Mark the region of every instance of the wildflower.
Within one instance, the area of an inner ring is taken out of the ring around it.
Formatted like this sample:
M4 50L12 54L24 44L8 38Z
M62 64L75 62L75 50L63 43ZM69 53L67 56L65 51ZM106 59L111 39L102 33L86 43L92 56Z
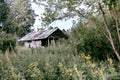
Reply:
M90 66L93 68L97 65L94 63Z
M113 62L113 61L110 57L108 60L108 61L111 66Z
M58 65L59 68L60 66L60 68L64 65L60 62Z
M90 55L83 57L87 60L90 60L91 58L91 56Z
M86 64L84 62L81 67L86 67Z
M48 68L50 64L47 62L45 64Z
M72 76L74 71L72 68L68 68L67 72L68 72L70 76Z
M38 63L36 62L32 62L34 63L29 64L28 68L29 66L29 69L32 69L38 66Z
M69 68L69 72L72 73L73 71L73 69Z
M75 64L74 63L74 67L77 67L79 65Z

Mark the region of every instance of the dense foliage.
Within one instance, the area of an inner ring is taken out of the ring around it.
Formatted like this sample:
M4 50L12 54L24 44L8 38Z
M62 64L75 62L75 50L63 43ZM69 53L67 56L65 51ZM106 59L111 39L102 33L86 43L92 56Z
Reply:
M12 38L11 40L11 36L12 37L16 38L21 37L28 33L29 31L30 33L30 27L33 25L34 21L34 13L32 9L31 8L30 1L28 0L23 1L25 0L0 0L0 49L3 53L4 52L9 48L10 51L13 47L14 50L16 44L16 40Z
M3 22L5 22L8 16L9 10L8 6L7 5L4 1L5 0L0 0L0 23Z
M13 34L17 34L18 37L24 36L26 33L30 32L30 27L33 25L34 21L34 16L35 16L34 12L31 8L31 5L29 0L17 0L5 1L3 0L1 4L0 2L0 23L2 23L2 30L7 33L10 34L15 35Z
M7 49L11 51L12 50L14 50L16 46L16 39L12 38L1 38L0 41L0 49L4 54Z
M89 55L80 54L76 56L72 55L74 54L74 50L73 53L70 48L64 45L65 46L53 47L51 47L43 49L23 49L19 47L18 46L19 53L16 55L15 53L11 54L10 55L7 51L5 55L0 54L0 75L1 75L0 79L15 80L90 80L107 80L120 79L120 74L119 67L120 65L111 58L109 58L104 62L97 61L99 62L97 62L92 60L92 57ZM21 49L23 50L20 50Z
M101 60L105 60L108 56L114 57L113 52L111 48L109 43L105 37L101 34L97 28L90 26L92 27L87 27L83 25L85 24L80 23L75 26L77 27L72 28L70 36L70 41L73 42L69 44L73 44L78 53L82 53L83 52L88 55L91 55L94 59L99 60L97 59Z

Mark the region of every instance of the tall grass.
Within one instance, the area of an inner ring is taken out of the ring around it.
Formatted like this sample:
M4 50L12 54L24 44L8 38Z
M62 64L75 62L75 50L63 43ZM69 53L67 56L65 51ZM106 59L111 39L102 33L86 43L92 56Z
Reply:
M111 80L120 79L120 63L118 63L114 61L110 58L107 60L103 62L104 61L95 62L97 61L92 60L92 57L88 55L84 55L84 53L78 53L72 48L66 46L62 46L54 47L51 46L51 47L40 49L41 48L35 49L28 49L20 50L20 47L19 50L18 49L17 54L13 52L9 53L8 51L7 55L0 54L0 79L3 80ZM76 54L78 55L73 55Z

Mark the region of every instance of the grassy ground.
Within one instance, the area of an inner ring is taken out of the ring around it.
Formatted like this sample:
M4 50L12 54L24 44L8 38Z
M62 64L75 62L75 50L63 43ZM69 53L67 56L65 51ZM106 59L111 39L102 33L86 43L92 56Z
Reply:
M92 60L92 57L88 55L84 55L84 53L78 53L72 48L64 46L61 46L57 47L52 47L40 49L29 49L19 48L17 52L17 54L13 52L6 52L6 54L0 54L0 79L3 80L119 80L120 78L120 64L117 62L113 61L113 59L109 58L105 61L96 61Z

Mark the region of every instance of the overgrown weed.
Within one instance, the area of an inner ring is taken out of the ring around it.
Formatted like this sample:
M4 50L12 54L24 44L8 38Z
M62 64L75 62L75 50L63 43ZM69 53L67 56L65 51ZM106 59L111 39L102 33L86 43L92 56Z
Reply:
M47 80L109 80L120 79L120 67L115 65L118 64L111 58L107 58L109 59L104 62L102 61L94 61L90 55L86 55L83 53L77 53L77 52L72 50L72 53L71 51L67 46L63 46L55 47L51 46L51 47L41 49L39 48L35 49L31 48L32 49L26 49L22 51L17 51L21 53L13 53L9 54L9 60L11 61L12 67L14 70L14 74L11 74L11 72L9 68L9 64L6 63L6 58L2 58L5 56L2 54L0 54L0 78L4 80L6 79L9 80ZM78 55L73 55L76 54Z

